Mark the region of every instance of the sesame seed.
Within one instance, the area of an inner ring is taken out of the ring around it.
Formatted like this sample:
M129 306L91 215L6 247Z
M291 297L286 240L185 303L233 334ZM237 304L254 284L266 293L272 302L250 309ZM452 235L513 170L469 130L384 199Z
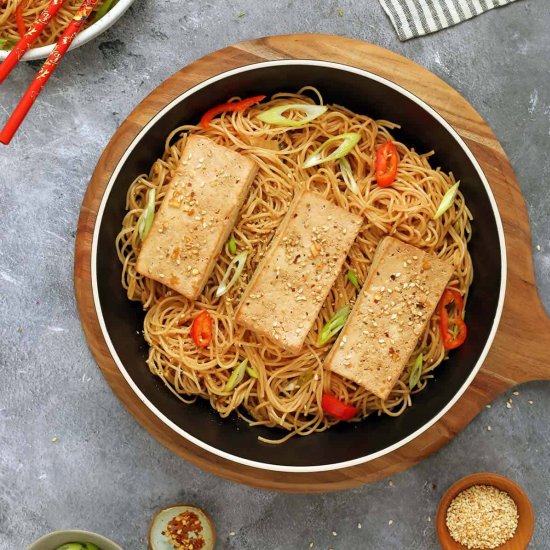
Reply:
M358 523L357 526L358 529L361 529L362 528L361 523Z
M388 525L392 525L393 524L393 520L389 520L388 523Z
M446 523L452 538L457 542L468 548L489 549L499 547L514 536L518 523L518 512L516 504L509 494L493 486L483 485L474 485L459 493L453 500L448 509L446 517Z
M332 534L333 536L337 536L337 532L333 531Z
M492 429L490 425L488 425L487 428L488 431L492 431L490 430Z
M533 400L528 400L528 404L531 405L534 403Z
M519 391L514 391L513 394L515 396L519 396Z

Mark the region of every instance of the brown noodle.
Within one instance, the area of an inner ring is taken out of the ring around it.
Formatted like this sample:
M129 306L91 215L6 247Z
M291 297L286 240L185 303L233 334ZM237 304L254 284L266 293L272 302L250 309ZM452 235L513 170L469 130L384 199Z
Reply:
M20 37L16 21L15 11L18 5L23 1L23 18L27 32L41 12L48 6L50 0L0 0L0 38L5 38L18 41ZM33 46L35 48L55 43L72 20L78 9L82 5L82 0L66 0L63 5L37 39ZM96 4L93 11L88 20L83 27L89 26L90 22L93 20L94 14L100 7L103 2L99 0Z
M455 270L449 286L458 287L465 296L474 274L467 244L471 234L470 215L461 192L447 213L435 221L433 216L444 194L455 181L453 175L431 167L429 161L431 153L419 154L401 143L395 142L401 158L397 178L391 187L381 188L374 183L374 158L376 149L392 137L389 131L397 126L385 120L375 120L332 104L326 113L304 127L293 129L269 126L256 119L258 113L276 105L292 102L313 103L308 93L323 102L319 92L308 86L296 94L278 93L269 101L240 113L227 113L212 122L207 131L195 125L184 125L174 130L167 138L163 157L155 162L149 174L139 175L128 190L126 215L115 245L123 265L122 282L130 300L140 300L145 310L144 335L150 347L148 363L151 372L160 377L174 394L187 404L199 396L207 399L223 418L235 411L251 424L282 428L290 432L286 437L268 442L280 442L295 434L305 435L326 429L337 422L323 414L320 404L323 391L327 391L360 409L362 418L374 412L397 416L412 404L411 395L422 391L432 376L431 372L445 358L436 315L431 320L405 370L387 400L383 401L356 384L323 369L323 361L332 343L318 349L316 342L320 329L341 306L354 302L357 292L345 275L350 268L356 273L360 283L364 281L379 240L388 234L453 262ZM150 188L156 188L156 207L160 205L186 142L187 133L201 134L253 158L259 166L259 171L233 232L239 250L250 250L246 266L237 284L219 300L213 294L232 259L226 246L204 291L195 303L156 282L136 273L135 264L140 245L137 227ZM297 188L304 185L350 211L364 216L364 224L301 352L293 356L273 343L234 324L234 314L242 294ZM349 131L360 132L362 139L348 156L361 191L360 195L353 194L344 184L336 161L306 170L302 168L303 160L327 138ZM189 328L194 317L206 308L214 320L213 339L208 348L197 348L189 337ZM245 357L258 374L257 380L247 375L231 392L225 392L224 387L235 366ZM420 352L424 355L423 372L418 386L411 392L408 383L411 367Z

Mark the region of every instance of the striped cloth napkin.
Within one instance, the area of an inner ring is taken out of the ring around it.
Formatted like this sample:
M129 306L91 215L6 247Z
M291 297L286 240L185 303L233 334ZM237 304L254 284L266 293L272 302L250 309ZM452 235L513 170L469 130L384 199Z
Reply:
M516 0L379 0L390 19L401 41L435 32L474 17L493 8L507 5Z

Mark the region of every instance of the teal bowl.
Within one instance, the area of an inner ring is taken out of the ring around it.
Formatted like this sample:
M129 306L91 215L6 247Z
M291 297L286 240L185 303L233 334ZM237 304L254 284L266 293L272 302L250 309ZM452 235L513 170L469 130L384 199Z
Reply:
M44 536L29 546L27 550L55 550L60 546L64 544L77 542L84 543L93 543L101 550L124 550L121 546L101 535L83 530L63 530L50 533Z

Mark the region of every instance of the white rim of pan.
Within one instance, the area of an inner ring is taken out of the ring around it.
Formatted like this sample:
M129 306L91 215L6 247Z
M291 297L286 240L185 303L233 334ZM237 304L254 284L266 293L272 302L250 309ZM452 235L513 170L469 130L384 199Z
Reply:
M506 286L507 264L504 232L500 216L494 196L484 173L473 154L458 134L436 111L415 95L398 85L377 75L361 69L333 62L313 60L279 60L252 64L225 72L210 78L188 90L173 100L154 116L133 140L118 163L105 190L99 209L93 233L91 263L93 299L103 336L114 360L125 379L142 402L165 424L178 434L191 442L215 455L240 464L265 470L295 473L308 473L328 471L351 467L371 461L395 450L410 442L436 423L458 400L469 386L484 362L495 336L502 313ZM349 72L377 81L399 92L419 105L445 127L464 151L476 169L489 198L497 226L502 267L501 272L501 282L497 307L491 330L485 345L470 375L449 403L427 423L407 437L380 451L348 461L314 466L289 466L255 461L243 458L220 450L202 441L179 427L158 410L139 389L126 370L115 349L106 328L99 298L96 272L98 236L106 203L116 179L126 159L150 128L166 113L183 100L212 83L237 74L253 70L278 65L307 65L327 67Z
M70 47L69 50L77 48L90 41L104 32L115 23L134 2L136 0L119 0L100 20L86 28L81 32L77 34ZM45 58L53 51L55 44L35 48L31 48L21 59L27 61ZM0 61L5 58L9 54L11 50L0 50Z

